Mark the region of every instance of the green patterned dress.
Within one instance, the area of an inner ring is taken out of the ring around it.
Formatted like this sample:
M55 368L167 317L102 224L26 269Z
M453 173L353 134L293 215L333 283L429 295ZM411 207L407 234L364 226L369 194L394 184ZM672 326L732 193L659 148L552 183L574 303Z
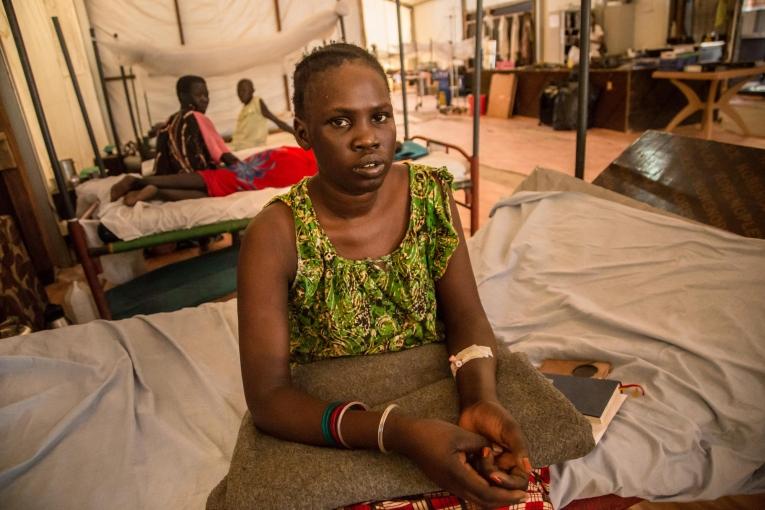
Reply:
M392 253L376 259L351 260L340 256L319 224L307 190L308 179L303 179L286 194L273 198L291 207L295 224L298 265L295 279L289 291L289 307L290 349L292 361L302 363L325 358L397 351L443 339L442 325L437 321L435 283L444 273L459 240L452 223L448 195L451 177L445 168L438 169L416 164L409 164L410 199L410 217L407 231L400 245Z

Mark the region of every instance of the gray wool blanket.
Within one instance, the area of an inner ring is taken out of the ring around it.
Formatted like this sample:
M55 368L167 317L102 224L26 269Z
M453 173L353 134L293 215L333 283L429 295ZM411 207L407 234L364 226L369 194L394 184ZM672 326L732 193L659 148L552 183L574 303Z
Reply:
M259 432L253 424L248 411L242 422L229 473L212 492L207 503L207 510L270 508L333 508L362 501L414 494L439 489L413 463L403 456L366 450L343 450L284 441ZM361 400L378 410L393 402L412 415L456 422L458 416L458 398L455 385L448 368L446 348L443 344L432 344L397 353L328 360L298 366L292 371L295 384L319 398L338 400ZM520 424L527 438L533 466L543 466L586 455L594 446L590 424L529 362L525 355L500 349L497 382L499 398Z

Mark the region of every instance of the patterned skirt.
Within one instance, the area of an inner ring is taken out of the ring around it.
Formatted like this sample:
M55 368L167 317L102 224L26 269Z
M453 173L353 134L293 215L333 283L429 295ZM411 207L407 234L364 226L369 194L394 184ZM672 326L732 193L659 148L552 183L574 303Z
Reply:
M477 507L447 492L441 491L403 497L384 501L373 501L354 504L336 509L339 510L471 510ZM549 469L545 467L540 469L534 469L529 479L527 501L515 505L505 506L496 510L554 510L549 498L550 480Z

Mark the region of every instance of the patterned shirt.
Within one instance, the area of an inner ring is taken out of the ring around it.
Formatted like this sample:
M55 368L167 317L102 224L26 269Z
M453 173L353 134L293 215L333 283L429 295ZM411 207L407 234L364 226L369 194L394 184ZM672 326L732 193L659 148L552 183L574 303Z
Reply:
M209 152L193 110L182 110L169 117L165 126L159 130L157 138L157 152L155 158L154 173L158 175L170 175L188 173L200 170L217 168L216 164Z
M409 163L410 217L406 233L399 246L391 253L376 259L350 260L339 255L318 222L307 189L308 179L304 179L284 195L276 197L292 209L296 232L297 272L289 292L288 315L290 334L290 349L292 361L302 363L325 358L397 351L443 339L443 327L437 320L435 283L444 273L460 238L452 224L448 193L451 177L445 168L438 169Z

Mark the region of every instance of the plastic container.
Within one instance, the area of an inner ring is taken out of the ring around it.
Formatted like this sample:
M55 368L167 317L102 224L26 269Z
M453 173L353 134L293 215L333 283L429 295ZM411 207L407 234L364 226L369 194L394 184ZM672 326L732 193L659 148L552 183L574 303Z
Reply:
M480 115L485 115L487 106L487 98L486 94L481 94L480 99ZM474 109L474 105L473 94L469 94L468 99L469 109L470 115L473 115Z
M63 307L65 314L69 321L75 324L82 324L99 318L96 306L89 288L86 284L80 281L74 281L67 290L64 299Z

